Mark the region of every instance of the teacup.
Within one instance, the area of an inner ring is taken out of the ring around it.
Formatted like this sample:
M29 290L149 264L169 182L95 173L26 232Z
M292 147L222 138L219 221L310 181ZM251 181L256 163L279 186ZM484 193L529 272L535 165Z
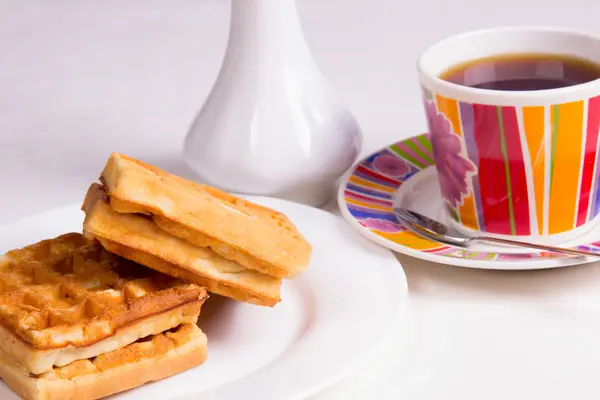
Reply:
M438 76L450 67L469 61L497 55L521 53L544 53L577 56L600 64L600 39L578 32L564 29L525 27L507 27L460 34L441 41L424 51L418 61L418 67L441 192L451 219L461 228L502 237L517 237L545 243L568 241L590 230L598 220L600 209L600 158L598 153L600 118L600 80L549 90L514 91L481 89L448 82Z

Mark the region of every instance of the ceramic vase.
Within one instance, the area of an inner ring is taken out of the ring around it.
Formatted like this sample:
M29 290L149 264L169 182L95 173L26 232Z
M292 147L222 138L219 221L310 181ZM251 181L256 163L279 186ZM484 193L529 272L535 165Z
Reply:
M278 197L320 207L330 199L335 182L354 162L360 150L363 138L354 117L333 93L316 65L304 38L294 0L232 0L229 39L222 67L212 90L193 123L185 140L183 155L184 161L204 182L231 192Z

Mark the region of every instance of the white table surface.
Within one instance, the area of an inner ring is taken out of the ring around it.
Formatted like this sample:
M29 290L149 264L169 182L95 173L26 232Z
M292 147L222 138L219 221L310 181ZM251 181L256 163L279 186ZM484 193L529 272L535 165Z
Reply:
M227 35L229 2L225 0L68 1L0 0L0 224L37 212L80 201L89 182L96 179L110 151L125 152L175 172L184 173L179 157L181 143L191 120L207 94L219 68ZM598 375L600 360L600 264L536 272L494 272L435 265L399 256L409 280L409 313L396 334L359 372L314 398L321 400L346 399L596 399L600 397ZM436 40L454 32L504 24L538 24L574 26L600 35L600 3L592 0L557 2L530 0L483 1L479 0L432 1L364 0L298 0L307 39L325 75L356 115L365 134L364 154L425 129L414 64L420 50Z

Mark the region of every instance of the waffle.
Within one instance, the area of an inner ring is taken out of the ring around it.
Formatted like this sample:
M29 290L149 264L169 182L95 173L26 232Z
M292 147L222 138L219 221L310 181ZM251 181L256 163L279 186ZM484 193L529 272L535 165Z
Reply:
M39 374L51 370L54 365L64 365L78 359L92 357L131 343L142 337L161 332L184 323L195 323L202 304L207 297L205 289L153 271L104 250L100 244L87 240L81 234L70 233L7 253L0 265L0 349L28 372Z
M186 241L161 230L151 219L138 215L118 213L111 208L104 198L104 193L100 185L92 184L86 196L83 206L86 216L84 224L84 233L90 237L97 239L107 250L169 275L181 278L205 287L211 292L238 300L264 306L273 306L280 301L281 279L248 269L234 261L227 260L206 247L198 247Z
M100 177L110 199L110 208L121 213L137 213L149 215L160 228L199 247L210 247L213 251L250 269L281 278L292 278L302 273L308 264L313 249L284 214L239 198L211 187L186 180L124 155L113 153Z
M92 400L140 386L148 382L159 380L186 370L203 363L206 358L206 335L194 324L184 324L171 331L149 337L114 351L100 355L92 359L79 360L65 366L37 375L29 374L4 353L0 350L0 376L12 390L25 399L30 400Z

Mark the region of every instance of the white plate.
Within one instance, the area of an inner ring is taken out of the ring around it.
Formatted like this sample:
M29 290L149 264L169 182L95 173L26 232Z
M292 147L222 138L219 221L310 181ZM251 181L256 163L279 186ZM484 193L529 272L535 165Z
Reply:
M307 270L300 278L283 282L281 303L272 309L227 300L201 326L208 336L208 359L203 365L173 377L135 389L114 397L120 399L173 399L191 396L224 400L237 400L243 398L259 398L263 400L303 399L331 385L349 373L372 351L402 313L407 287L404 272L392 253L363 239L350 230L342 220L324 211L276 199L258 197L248 199L284 212L298 227L313 246L313 257ZM81 231L83 216L78 204L43 213L0 228L0 253L70 231ZM0 382L0 398L6 400L18 398Z

